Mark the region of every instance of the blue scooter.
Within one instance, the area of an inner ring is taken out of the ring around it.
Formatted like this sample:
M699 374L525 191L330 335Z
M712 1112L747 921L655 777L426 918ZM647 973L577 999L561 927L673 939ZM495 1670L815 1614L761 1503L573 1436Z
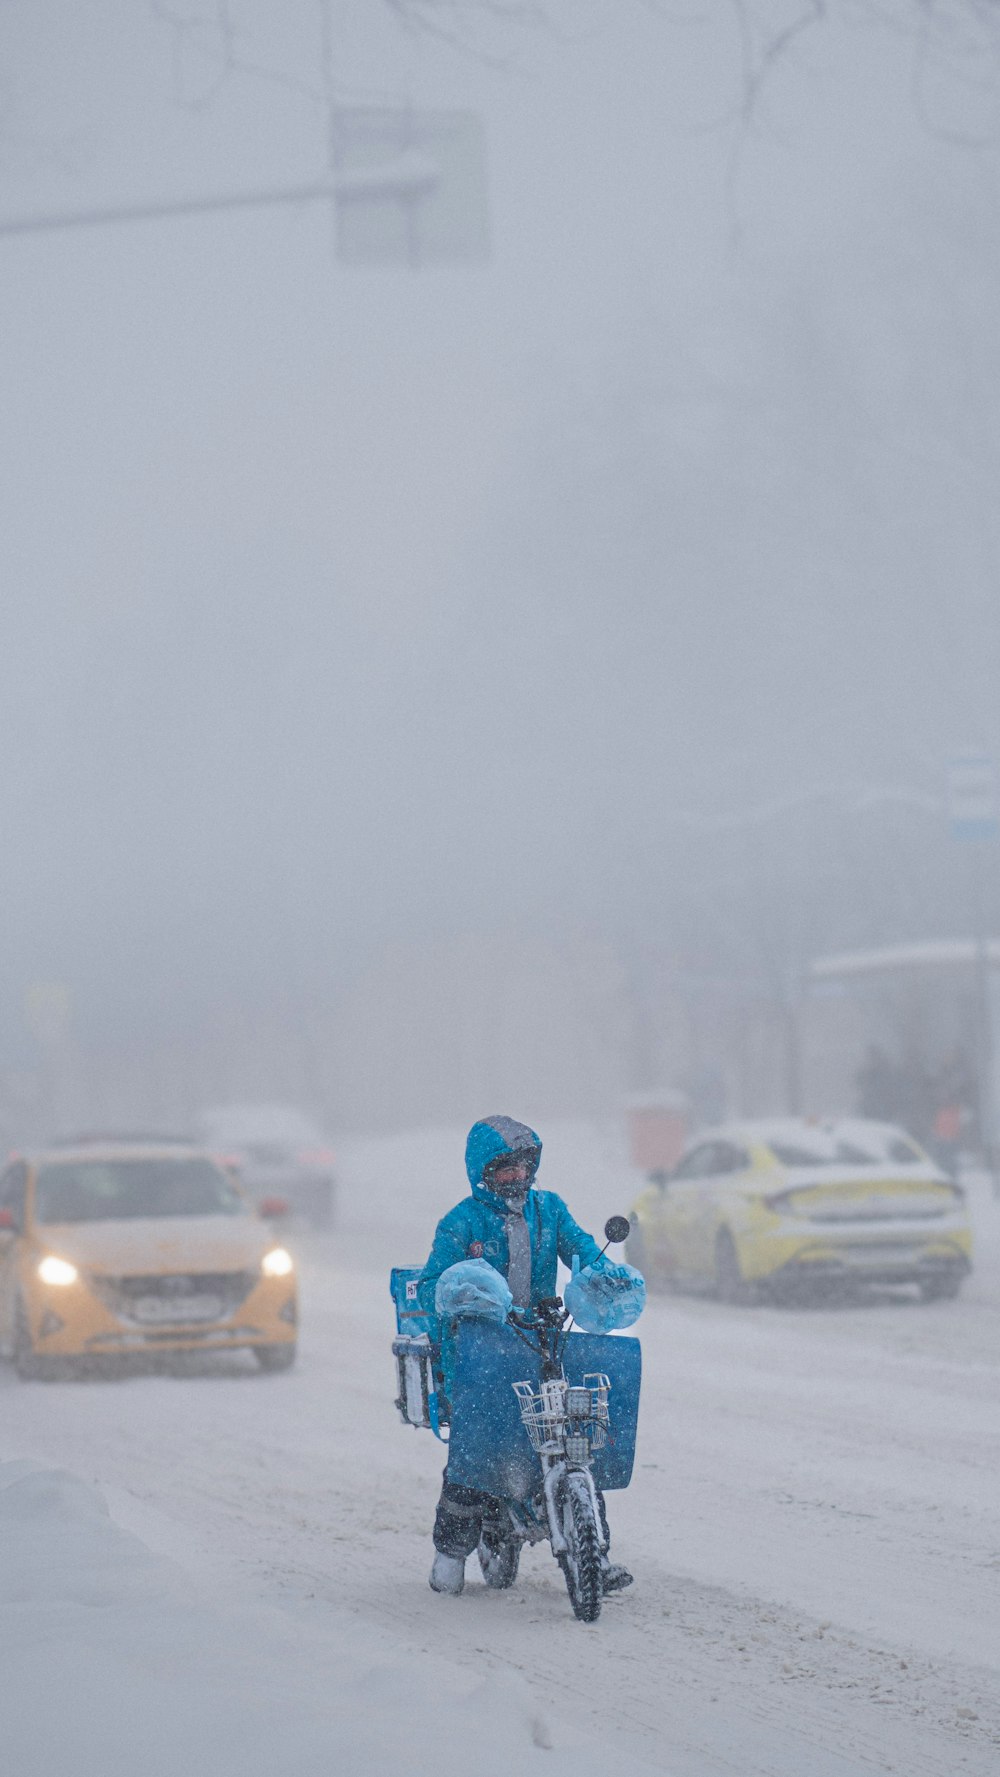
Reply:
M602 1606L609 1539L603 1492L628 1486L633 1468L641 1368L640 1346L636 1338L570 1330L571 1316L559 1296L543 1300L529 1314L512 1310L504 1324L470 1320L456 1323L450 1403L445 1401L437 1327L417 1302L418 1269L397 1269L391 1274L399 1334L393 1344L399 1389L396 1405L404 1424L428 1428L449 1445L448 1479L488 1495L494 1504L484 1521L478 1556L485 1583L502 1590L515 1582L522 1545L548 1540L564 1575L574 1615L583 1622L596 1622ZM605 1226L606 1240L616 1244L628 1237L628 1219L612 1216Z

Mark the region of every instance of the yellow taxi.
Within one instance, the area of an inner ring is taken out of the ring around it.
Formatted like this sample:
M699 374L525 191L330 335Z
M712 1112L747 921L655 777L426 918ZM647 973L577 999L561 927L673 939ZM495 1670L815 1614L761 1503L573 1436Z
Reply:
M209 1155L187 1145L110 1143L48 1150L12 1160L0 1176L0 1351L25 1376L38 1375L72 1360L115 1354L251 1348L264 1371L288 1369L295 1360L298 1316L295 1264L224 1168Z
M632 1209L628 1258L655 1284L714 1291L722 1300L737 1301L856 1284L914 1284L925 1301L955 1297L971 1267L972 1236L963 1188L948 1177L906 1133L892 1125L858 1119L827 1121L785 1119L739 1123L701 1132L687 1147L673 1173L654 1175Z

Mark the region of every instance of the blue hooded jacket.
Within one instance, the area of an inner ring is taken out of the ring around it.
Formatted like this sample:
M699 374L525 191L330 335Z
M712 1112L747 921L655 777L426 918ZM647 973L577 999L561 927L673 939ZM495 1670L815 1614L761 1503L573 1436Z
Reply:
M506 1154L537 1161L542 1145L535 1131L506 1117L496 1116L477 1122L469 1133L466 1149L466 1167L472 1192L439 1221L431 1251L418 1286L418 1298L423 1309L434 1317L436 1284L442 1273L455 1263L471 1258L482 1258L507 1277L509 1260L506 1220L507 1204L481 1182L487 1165ZM556 1293L557 1259L570 1266L576 1254L582 1268L592 1265L602 1269L605 1263L595 1240L576 1223L563 1200L555 1193L529 1188L524 1208L531 1248L531 1304Z

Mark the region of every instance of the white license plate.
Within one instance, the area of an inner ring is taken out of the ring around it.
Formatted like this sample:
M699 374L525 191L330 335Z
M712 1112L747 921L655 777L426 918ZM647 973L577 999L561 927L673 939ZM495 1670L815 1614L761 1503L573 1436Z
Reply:
M219 1297L208 1295L170 1298L150 1295L137 1298L133 1304L132 1313L135 1320L148 1324L201 1322L222 1318L223 1306Z

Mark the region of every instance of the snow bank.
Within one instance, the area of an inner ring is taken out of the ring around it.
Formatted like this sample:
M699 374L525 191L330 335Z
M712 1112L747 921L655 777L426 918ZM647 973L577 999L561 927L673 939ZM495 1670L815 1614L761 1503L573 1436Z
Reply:
M113 1520L99 1491L72 1474L23 1461L0 1462L0 1665L4 1673L3 1768L25 1777L48 1777L60 1769L88 1777L249 1777L328 1777L364 1771L367 1777L397 1777L400 1771L458 1777L507 1769L556 1777L605 1777L609 1758L542 1713L523 1679L483 1661L483 1680L475 1683L442 1660L393 1659L391 1644L353 1620L324 1618L322 1632L277 1610L212 1601L177 1564L157 1555Z

